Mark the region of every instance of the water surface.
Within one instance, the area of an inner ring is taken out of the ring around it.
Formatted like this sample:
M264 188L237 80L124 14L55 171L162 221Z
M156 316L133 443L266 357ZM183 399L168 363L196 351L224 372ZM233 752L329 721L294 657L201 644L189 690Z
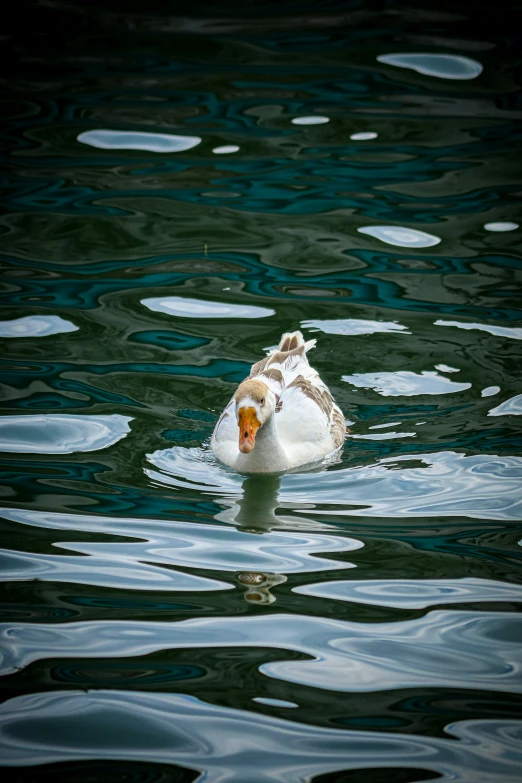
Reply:
M19 1L3 38L4 196L2 218L2 409L0 419L2 570L0 753L10 781L269 783L408 783L431 779L469 783L514 783L521 778L522 489L519 289L521 276L520 17L515 9L443 4L328 2L162 4ZM245 478L217 463L208 448L212 429L238 384L287 329L318 340L309 357L335 396L350 429L343 454L319 471Z

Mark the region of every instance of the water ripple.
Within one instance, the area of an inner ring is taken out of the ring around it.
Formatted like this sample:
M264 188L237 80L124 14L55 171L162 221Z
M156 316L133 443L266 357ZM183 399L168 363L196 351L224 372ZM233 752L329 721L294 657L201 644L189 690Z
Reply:
M453 80L467 80L474 79L482 73L484 67L477 61L465 56L449 54L414 53L381 54L377 57L377 61L390 65L415 71L424 75Z
M128 553L119 553L120 546L116 545L106 550L104 545L98 545L99 556L92 554L88 557L43 554L18 551L0 550L0 560L2 567L1 582L14 582L38 580L48 582L63 582L71 584L82 584L126 590L197 591L220 590L232 589L227 583L213 579L193 575L140 562L137 557L130 557ZM61 542L56 545L63 549L76 548ZM76 545L77 552L81 550L81 545Z
M312 125L318 125L325 124L329 122L329 118L325 116L314 115L310 116L295 117L291 120L292 124L305 126Z
M467 456L453 452L428 453L420 457L427 468L408 468L407 463L412 457L400 456L383 459L375 466L330 471L315 480L314 489L306 491L307 479L299 475L289 477L287 492L282 495L284 499L343 505L343 509L322 509L321 515L388 517L410 517L459 516L477 519L522 519L522 457ZM361 505L356 509L347 508L347 504ZM394 470L399 465L402 470Z
M360 434L350 434L350 438L354 439L371 440L377 441L388 440L399 438L410 437L416 437L416 433L408 432L400 432L392 431L384 433Z
M219 155L224 154L230 154L239 151L240 147L237 145L224 145L213 148L212 152Z
M520 415L522 415L522 393L505 401L495 408L488 411L488 416Z
M423 371L419 374L411 371L399 371L395 372L357 373L347 376L342 376L342 380L357 387L374 389L377 393L383 396L406 396L450 394L470 389L472 384L455 382L433 371Z
M330 560L320 555L332 552L349 552L359 550L364 545L359 540L343 536L288 532L267 532L262 538L229 526L194 524L171 520L166 522L152 519L120 518L7 509L0 512L4 518L34 526L55 529L71 529L143 539L136 542L61 542L54 544L64 550L90 556L73 558L61 555L30 555L26 553L12 553L2 576L4 580L35 577L67 580L71 574L76 582L97 583L102 579L117 583L111 575L110 566L120 569L128 585L132 583L134 569L138 569L136 586L145 586L142 580L154 578L165 583L164 589L184 589L183 574L172 572L172 566L225 571L266 571L280 573L301 573L355 567L350 563ZM199 589L197 579L193 587L187 582L186 589ZM161 569L152 568L151 564L171 567ZM15 563L10 569L9 562Z
M197 136L188 136L147 132L104 130L89 130L79 134L77 138L79 142L101 149L128 149L143 150L158 153L168 153L186 151L193 148L201 143L202 139Z
M107 448L125 437L130 431L129 423L133 418L117 414L107 415L36 414L32 415L6 415L0 417L0 451L17 453L68 454L76 452L88 452Z
M292 702L276 699L265 697L254 697L252 700L258 703L264 704L268 706L271 706L287 708L294 708L298 706L298 705Z
M459 372L460 370L461 369L457 368L447 365L443 363L440 363L436 365L435 366L436 369L442 372L450 373Z
M321 509L321 515L373 517L425 517L457 515L477 519L522 519L522 458L515 456L471 455L448 451L413 456L401 455L381 459L372 466L337 467L312 474L306 473L287 474L263 496L262 510L269 516L277 505L303 504L294 512L300 514L317 504L329 507ZM148 460L165 472L145 470L159 484L182 490L191 489L225 499L241 497L244 478L222 467L202 450L175 447L148 454ZM412 460L416 463L414 467L407 464ZM417 467L419 458L424 466Z
M206 783L242 783L253 780L257 783L290 783L341 770L382 767L424 768L440 774L439 781L465 783L519 783L521 758L518 722L506 720L471 720L452 723L446 729L452 739L315 727L302 723L203 702L193 696L99 690L90 692L70 691L19 696L5 702L0 708L2 754L5 766L16 766L96 759L128 759L180 765L203 772Z
M323 320L319 319L303 321L301 325L305 328L330 334L359 335L364 334L387 333L396 333L411 334L404 325L396 322L378 321L367 319L337 319Z
M35 337L41 337L51 335L76 331L80 328L70 321L59 316L51 315L33 315L7 321L0 321L0 337L6 338Z
M358 232L371 236L391 245L409 248L423 248L435 246L441 242L440 238L426 232L415 229L397 226L384 226L370 226L358 228Z
M198 318L259 318L274 315L275 311L268 308L244 304L243 305L220 302L216 302L192 299L184 297L170 296L152 297L141 300L141 304L153 311L181 317Z
M522 586L493 580L466 577L459 579L443 579L341 580L294 587L294 592L319 597L389 607L418 609L437 605L459 603L496 601L517 602L522 601Z
M361 141L372 140L378 137L378 133L369 131L370 132L361 132L355 133L350 135L350 139L356 141Z
M490 386L483 389L482 389L481 393L481 397L487 397L496 395L497 393L501 391L500 387L495 385L494 386Z
M520 227L518 223L512 222L500 222L491 222L484 224L484 228L489 231L494 232L507 232L515 230Z
M489 324L462 322L439 319L434 322L435 325L450 326L466 330L478 330L487 332L495 336L506 337L508 338L522 340L522 328L518 327L508 327Z
M522 628L522 616L500 612L435 610L418 619L384 623L360 623L294 614L259 614L255 616L199 618L177 622L95 621L60 624L32 623L2 624L0 628L2 643L2 672L6 674L44 658L94 658L143 656L159 650L197 648L257 647L291 651L309 656L309 660L281 660L262 663L259 670L266 675L287 682L341 692L358 692L420 687L476 688L522 693L522 649L519 641Z

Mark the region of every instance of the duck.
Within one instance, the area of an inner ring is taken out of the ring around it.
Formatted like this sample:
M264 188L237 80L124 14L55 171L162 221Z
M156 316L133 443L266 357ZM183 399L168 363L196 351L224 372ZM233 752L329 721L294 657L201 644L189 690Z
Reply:
M330 391L317 372L308 362L307 353L317 344L315 339L306 341L300 331L283 333L277 348L252 366L249 376L241 382L219 419L212 434L210 446L217 460L243 474L281 473L317 463L340 452L346 436L346 422Z

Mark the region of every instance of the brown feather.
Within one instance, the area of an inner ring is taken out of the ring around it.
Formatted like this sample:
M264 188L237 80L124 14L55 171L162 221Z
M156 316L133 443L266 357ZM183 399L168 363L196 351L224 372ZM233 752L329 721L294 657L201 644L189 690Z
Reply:
M333 400L327 389L318 388L302 376L298 376L287 388L298 387L304 395L313 400L321 409L329 418L333 408Z
M305 346L301 345L288 351L277 351L269 355L252 366L248 379L252 379L262 374L267 375L266 369L281 372L270 366L274 364L285 365L286 369L292 369L296 362L293 360L298 360L302 357L305 350Z
M330 433L336 447L339 447L344 441L346 434L346 423L344 418L338 409L334 407L330 427Z
M253 400L260 404L262 399L265 397L268 390L267 384L260 380L256 379L247 379L241 383L235 393L234 397L237 404L244 398L248 396Z
M279 347L279 351L283 352L287 352L292 350L298 347L298 339L296 335L288 335Z
M284 379L283 375L279 369L275 368L268 368L261 373L266 378L280 384L284 388Z

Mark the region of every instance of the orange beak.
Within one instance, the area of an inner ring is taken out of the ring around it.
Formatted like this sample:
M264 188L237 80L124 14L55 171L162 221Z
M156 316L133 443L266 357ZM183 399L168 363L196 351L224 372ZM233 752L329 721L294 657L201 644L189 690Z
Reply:
M255 443L255 439L257 431L261 425L257 418L256 411L252 406L247 408L240 408L238 412L239 440L239 450L243 453L249 453L254 449Z

